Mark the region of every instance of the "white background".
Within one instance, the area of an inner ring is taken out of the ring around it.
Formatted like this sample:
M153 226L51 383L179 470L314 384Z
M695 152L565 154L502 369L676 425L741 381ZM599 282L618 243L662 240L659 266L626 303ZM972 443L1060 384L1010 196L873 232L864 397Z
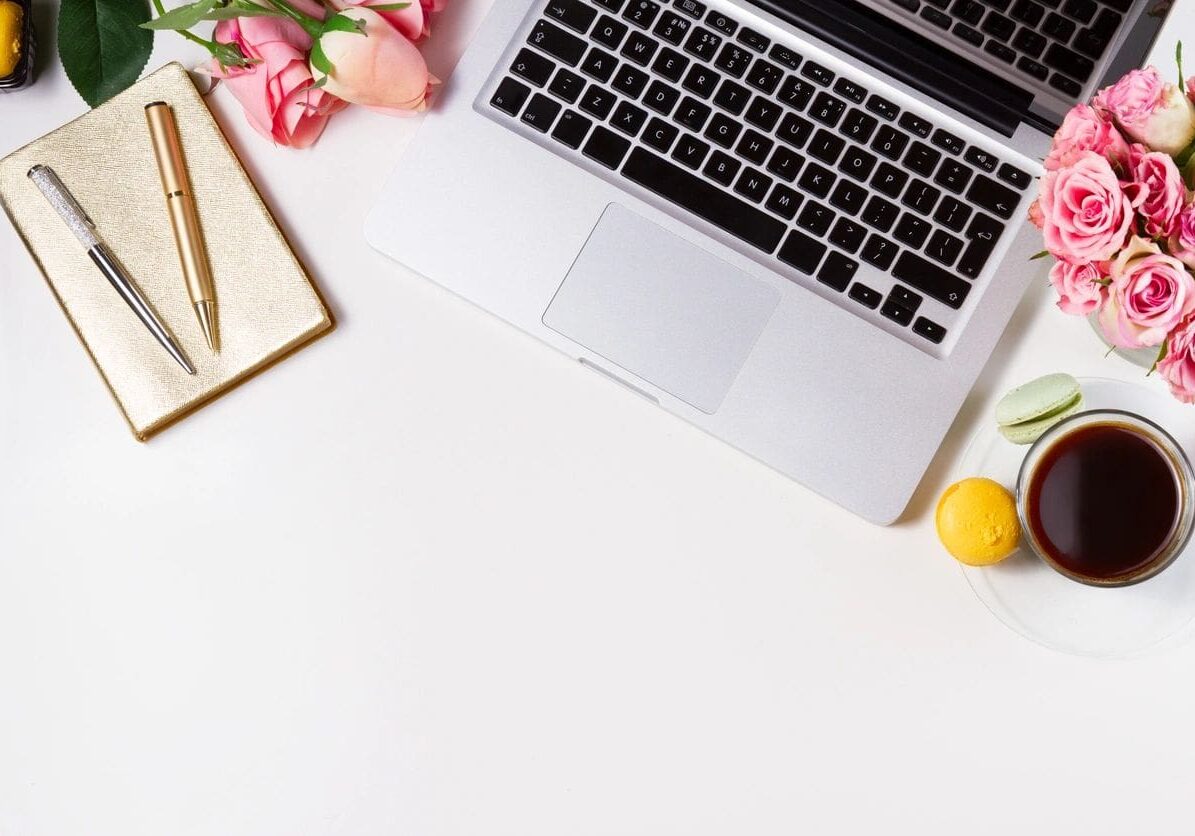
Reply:
M1083 321L1062 316L1036 282L901 523L885 530L868 525L369 250L360 231L364 215L419 123L352 110L337 116L313 151L279 150L252 133L224 89L210 99L218 118L340 319L335 333L143 446L134 442L14 232L0 223L0 835L173 834L513 834L1060 834L1189 833L1195 765L1195 643L1134 661L1100 662L1054 654L1015 635L987 613L932 533L932 507L968 439L1006 387L1050 370L1138 379L1141 371L1103 353ZM57 66L44 66L34 88L0 98L0 154L47 132L85 109ZM486 1L459 0L437 20L429 52L433 70L445 74L484 14ZM1195 21L1178 12L1156 54L1168 77L1178 36L1195 44ZM164 34L149 65L203 57L179 38ZM39 17L48 64L53 21Z

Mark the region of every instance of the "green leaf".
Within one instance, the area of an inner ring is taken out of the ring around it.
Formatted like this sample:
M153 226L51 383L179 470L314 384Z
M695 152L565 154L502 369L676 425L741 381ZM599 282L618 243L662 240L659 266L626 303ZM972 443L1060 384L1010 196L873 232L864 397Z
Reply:
M367 6L370 10L378 12L387 11L396 11L404 9L410 6L411 2L397 2L393 3L369 5Z
M216 4L216 0L198 0L196 2L175 8L148 22L141 24L142 28L154 30L187 30L199 23Z
M1183 65L1183 44L1181 40L1176 44L1176 60L1179 76L1178 87L1181 89L1185 88L1186 82Z
M310 55L310 61L312 66L318 71L323 74L325 78L333 72L334 68L331 62L326 56L322 48L320 41L316 40L312 48Z
M286 15L278 11L264 7L252 5L243 6L235 5L218 6L207 12L202 19L208 21L228 20L245 17L275 17L286 18Z
M93 108L135 83L148 60L153 46L153 32L140 27L151 18L147 0L62 0L58 23L58 46L62 62L69 80L85 101Z
M1146 373L1147 377L1153 374L1156 370L1159 364L1164 360L1167 355L1168 349L1168 340L1163 342L1154 363Z
M322 23L321 34L334 31L353 32L364 34L364 23L355 19L346 16L342 14L335 14Z
M1043 250L1036 253L1028 259L1032 261L1041 259L1046 257L1050 254L1048 250Z
M228 44L214 41L212 42L204 42L212 56L224 67L248 67L261 62L257 59L250 59L245 56L237 44Z

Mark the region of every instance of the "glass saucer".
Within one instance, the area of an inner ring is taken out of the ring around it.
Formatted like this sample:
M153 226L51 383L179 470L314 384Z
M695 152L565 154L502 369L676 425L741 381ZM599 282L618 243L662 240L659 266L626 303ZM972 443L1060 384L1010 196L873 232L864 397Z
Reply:
M1025 546L1001 563L988 567L961 567L974 593L995 616L1014 631L1042 645L1070 654L1107 658L1132 656L1181 642L1190 635L1195 614L1195 540L1169 567L1152 579L1130 587L1100 588L1077 583L1054 571ZM1080 378L1086 409L1121 409L1137 413L1163 426L1189 454L1195 451L1195 407L1173 400L1162 381L1152 380L1146 385L1099 378ZM994 420L987 420L972 440L960 462L955 479L984 475L1014 490L1018 469L1029 447L1010 443L999 434Z

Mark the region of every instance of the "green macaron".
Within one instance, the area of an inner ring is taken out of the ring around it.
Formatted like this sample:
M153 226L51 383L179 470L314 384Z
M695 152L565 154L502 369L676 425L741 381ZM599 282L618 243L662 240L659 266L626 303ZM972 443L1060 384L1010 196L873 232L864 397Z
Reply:
M1082 409L1083 399L1080 384L1073 376L1062 372L1041 377L1011 390L996 405L996 418L1001 434L1008 440L1016 444L1031 444L1055 424Z

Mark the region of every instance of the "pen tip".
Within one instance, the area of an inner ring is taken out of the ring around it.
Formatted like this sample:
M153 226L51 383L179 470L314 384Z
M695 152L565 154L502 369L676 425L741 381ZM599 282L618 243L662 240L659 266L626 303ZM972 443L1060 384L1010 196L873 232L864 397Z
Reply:
M195 311L205 338L210 349L214 352L219 352L219 343L217 334L216 319L214 303L210 301L201 301L194 304Z

